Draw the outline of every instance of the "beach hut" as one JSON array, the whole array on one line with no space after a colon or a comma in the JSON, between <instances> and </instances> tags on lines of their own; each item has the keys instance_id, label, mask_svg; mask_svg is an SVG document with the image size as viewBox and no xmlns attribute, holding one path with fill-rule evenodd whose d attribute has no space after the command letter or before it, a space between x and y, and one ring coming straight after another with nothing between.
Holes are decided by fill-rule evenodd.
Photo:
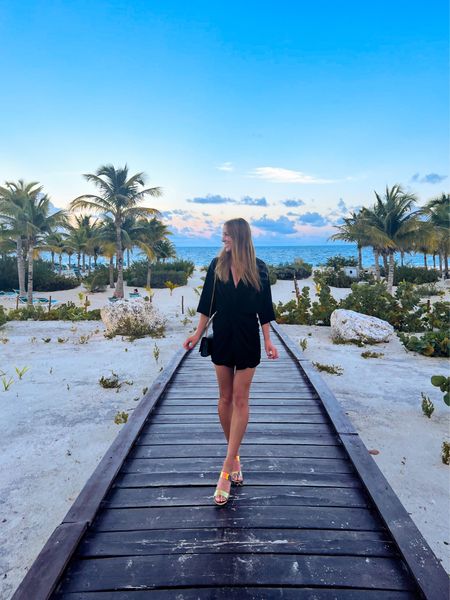
<instances>
[{"instance_id":1,"label":"beach hut","mask_svg":"<svg viewBox=\"0 0 450 600\"><path fill-rule=\"evenodd\" d=\"M359 268L355 266L344 266L343 269L346 275L355 279L359 277Z\"/></svg>"}]
</instances>

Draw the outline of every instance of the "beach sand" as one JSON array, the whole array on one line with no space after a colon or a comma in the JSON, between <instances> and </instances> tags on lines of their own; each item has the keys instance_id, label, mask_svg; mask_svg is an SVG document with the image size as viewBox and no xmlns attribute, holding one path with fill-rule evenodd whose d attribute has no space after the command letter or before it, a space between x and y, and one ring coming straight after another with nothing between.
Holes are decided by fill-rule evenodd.
<instances>
[{"instance_id":1,"label":"beach sand","mask_svg":"<svg viewBox=\"0 0 450 600\"><path fill-rule=\"evenodd\" d=\"M58 525L122 426L113 423L117 411L132 412L153 380L196 326L197 317L187 317L187 307L196 308L198 301L194 288L202 284L202 273L196 270L188 285L174 290L155 290L153 303L167 318L166 338L159 339L144 338L131 342L121 338L106 339L102 322L10 322L0 329L1 370L15 380L7 392L0 391L3 418L0 422L0 450L3 458L0 479L1 516L0 521L0 600L8 600L54 529ZM343 376L322 375L359 432L366 446L381 451L374 458L433 550L449 572L448 547L450 536L447 502L450 469L440 461L440 447L443 440L449 438L449 409L443 404L441 392L430 384L430 375L449 371L446 359L431 359L406 351L395 335L388 343L367 348L385 354L381 359L362 359L360 347L349 345L333 345L329 338L329 327L283 326L284 330L295 340L305 338L309 341L304 355L310 360L344 367ZM292 281L279 281L272 289L273 300L285 302L294 297ZM101 376L110 376L114 370L123 384L119 390L101 388L98 382ZM435 403L435 412L430 420L421 413L421 390ZM71 300L78 304L79 289L54 292L50 295L61 302ZM90 294L91 308L100 308L113 293ZM350 290L332 288L335 298L345 297ZM314 298L314 282L309 278L298 283L310 286ZM29 368L19 380L16 369ZM157 363L154 356L155 345L161 353ZM14 302L3 299L1 304L11 307ZM180 311L183 297L185 314Z\"/></svg>"}]
</instances>

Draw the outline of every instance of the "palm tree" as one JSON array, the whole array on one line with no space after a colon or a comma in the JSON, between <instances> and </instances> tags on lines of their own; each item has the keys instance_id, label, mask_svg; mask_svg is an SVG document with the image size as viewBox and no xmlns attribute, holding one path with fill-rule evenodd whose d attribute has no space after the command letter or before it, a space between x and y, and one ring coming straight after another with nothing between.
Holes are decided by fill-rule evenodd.
<instances>
[{"instance_id":1,"label":"palm tree","mask_svg":"<svg viewBox=\"0 0 450 600\"><path fill-rule=\"evenodd\" d=\"M151 219L139 219L136 223L133 233L136 244L145 254L147 258L147 272L146 285L149 289L151 285L151 267L152 263L157 257L157 246L166 236L170 234L166 225L157 219L153 218Z\"/></svg>"},{"instance_id":2,"label":"palm tree","mask_svg":"<svg viewBox=\"0 0 450 600\"><path fill-rule=\"evenodd\" d=\"M17 182L6 182L4 187L0 187L0 215L3 219L10 232L11 237L16 241L17 263L19 286L19 294L24 297L26 293L25 284L25 263L26 241L26 227L27 219L25 210L28 199L35 198L42 193L42 187L36 182L31 182L27 184L21 179Z\"/></svg>"},{"instance_id":3,"label":"palm tree","mask_svg":"<svg viewBox=\"0 0 450 600\"><path fill-rule=\"evenodd\" d=\"M157 260L158 261L162 260L163 264L167 259L176 258L177 254L176 255L176 250L174 245L169 239L163 238L155 244L155 252Z\"/></svg>"},{"instance_id":4,"label":"palm tree","mask_svg":"<svg viewBox=\"0 0 450 600\"><path fill-rule=\"evenodd\" d=\"M68 235L61 232L55 231L46 236L43 244L43 248L49 249L51 253L52 259L52 267L54 267L54 257L55 253L58 254L59 269L58 270L60 276L62 272L62 254L67 251L67 241Z\"/></svg>"},{"instance_id":5,"label":"palm tree","mask_svg":"<svg viewBox=\"0 0 450 600\"><path fill-rule=\"evenodd\" d=\"M354 242L357 244L358 254L358 266L361 271L363 267L362 262L362 248L369 245L369 241L365 227L365 224L361 212L358 213L352 212L350 216L343 219L344 223L335 227L339 230L339 232L330 236L329 240L340 240L348 242Z\"/></svg>"},{"instance_id":6,"label":"palm tree","mask_svg":"<svg viewBox=\"0 0 450 600\"><path fill-rule=\"evenodd\" d=\"M93 183L100 191L100 195L86 194L74 199L70 205L71 209L88 209L111 216L114 221L116 233L116 260L118 272L117 284L114 295L119 298L123 298L124 294L123 285L123 259L122 226L124 219L128 216L141 217L160 213L157 209L137 206L146 196L159 197L162 193L159 187L142 189L145 183L144 174L139 172L129 178L127 165L117 169L111 164L99 167L95 174L84 174L86 180Z\"/></svg>"},{"instance_id":7,"label":"palm tree","mask_svg":"<svg viewBox=\"0 0 450 600\"><path fill-rule=\"evenodd\" d=\"M78 271L80 271L81 265L81 258L85 253L88 246L88 235L84 223L84 215L75 215L74 219L75 223L68 223L66 227L68 231L67 245L77 254L77 261Z\"/></svg>"},{"instance_id":8,"label":"palm tree","mask_svg":"<svg viewBox=\"0 0 450 600\"><path fill-rule=\"evenodd\" d=\"M450 194L443 193L438 197L430 200L420 212L426 216L428 222L435 232L437 249L439 253L440 261L440 268L442 274L442 261L441 257L443 256L445 269L444 274L445 278L449 277L448 257L450 250Z\"/></svg>"},{"instance_id":9,"label":"palm tree","mask_svg":"<svg viewBox=\"0 0 450 600\"><path fill-rule=\"evenodd\" d=\"M394 253L406 244L411 244L419 228L418 211L411 211L416 199L415 195L406 192L397 184L390 189L386 186L385 196L381 197L375 190L376 202L372 209L364 209L364 218L366 222L366 229L375 253L379 250L388 262L388 275L387 284L388 290L392 292L394 273Z\"/></svg>"}]
</instances>

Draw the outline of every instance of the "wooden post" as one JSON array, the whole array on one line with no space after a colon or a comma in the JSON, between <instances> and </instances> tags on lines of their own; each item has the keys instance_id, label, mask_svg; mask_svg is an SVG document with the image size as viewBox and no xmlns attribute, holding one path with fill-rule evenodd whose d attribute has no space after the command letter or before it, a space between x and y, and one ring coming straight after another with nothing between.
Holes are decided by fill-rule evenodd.
<instances>
[{"instance_id":1,"label":"wooden post","mask_svg":"<svg viewBox=\"0 0 450 600\"><path fill-rule=\"evenodd\" d=\"M184 313L184 297L182 294L181 299L181 311L183 315Z\"/></svg>"},{"instance_id":2,"label":"wooden post","mask_svg":"<svg viewBox=\"0 0 450 600\"><path fill-rule=\"evenodd\" d=\"M51 310L51 294L49 297L48 310L49 314Z\"/></svg>"},{"instance_id":3,"label":"wooden post","mask_svg":"<svg viewBox=\"0 0 450 600\"><path fill-rule=\"evenodd\" d=\"M17 294L16 299L16 310L18 310L19 304L19 294Z\"/></svg>"}]
</instances>

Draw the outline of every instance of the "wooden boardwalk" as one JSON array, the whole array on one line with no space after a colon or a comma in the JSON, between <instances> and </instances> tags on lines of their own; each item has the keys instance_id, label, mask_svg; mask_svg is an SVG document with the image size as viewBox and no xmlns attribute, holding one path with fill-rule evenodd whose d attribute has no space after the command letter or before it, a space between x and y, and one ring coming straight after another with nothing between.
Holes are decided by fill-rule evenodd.
<instances>
[{"instance_id":1,"label":"wooden boardwalk","mask_svg":"<svg viewBox=\"0 0 450 600\"><path fill-rule=\"evenodd\" d=\"M274 338L280 354L279 361L262 360L251 389L251 420L240 452L246 485L232 488L233 498L225 507L215 507L211 500L226 449L217 414L217 388L213 366L197 352L179 352L153 386L116 439L59 527L55 530L14 596L14 600L184 600L205 599L400 600L448 598L448 577L376 465L325 383L276 325Z\"/></svg>"}]
</instances>

